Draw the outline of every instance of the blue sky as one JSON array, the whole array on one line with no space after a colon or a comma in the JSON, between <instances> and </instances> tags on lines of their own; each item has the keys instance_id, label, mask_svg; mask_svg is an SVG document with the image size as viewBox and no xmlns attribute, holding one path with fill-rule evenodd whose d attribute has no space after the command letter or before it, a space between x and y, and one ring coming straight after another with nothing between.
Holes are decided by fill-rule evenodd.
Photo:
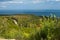
<instances>
[{"instance_id":1,"label":"blue sky","mask_svg":"<svg viewBox=\"0 0 60 40\"><path fill-rule=\"evenodd\" d=\"M60 8L60 0L0 0L0 10L23 10L21 9L26 10L39 10L48 9L52 9L59 10Z\"/></svg>"}]
</instances>

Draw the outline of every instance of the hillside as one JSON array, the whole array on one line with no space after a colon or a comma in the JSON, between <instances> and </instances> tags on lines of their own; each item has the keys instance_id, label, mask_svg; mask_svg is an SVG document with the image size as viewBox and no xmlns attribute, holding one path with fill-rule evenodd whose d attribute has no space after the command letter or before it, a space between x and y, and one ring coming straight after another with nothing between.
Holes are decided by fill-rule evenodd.
<instances>
[{"instance_id":1,"label":"hillside","mask_svg":"<svg viewBox=\"0 0 60 40\"><path fill-rule=\"evenodd\" d=\"M17 39L17 40L35 40L36 39L36 40L41 40L41 39L44 39L45 40L45 39L51 40L51 39L54 39L54 40L56 39L56 40L59 40L60 38L59 38L60 35L59 34L60 32L59 31L60 29L59 28L60 28L60 18L58 18L54 15L53 16L48 16L47 18L46 16L25 15L25 14L21 14L21 15L0 16L0 37L5 39ZM56 32L58 32L56 33ZM52 36L52 35L54 35ZM52 32L53 32L53 33ZM58 34L57 34L58 33ZM47 37L48 36L48 37Z\"/></svg>"}]
</instances>

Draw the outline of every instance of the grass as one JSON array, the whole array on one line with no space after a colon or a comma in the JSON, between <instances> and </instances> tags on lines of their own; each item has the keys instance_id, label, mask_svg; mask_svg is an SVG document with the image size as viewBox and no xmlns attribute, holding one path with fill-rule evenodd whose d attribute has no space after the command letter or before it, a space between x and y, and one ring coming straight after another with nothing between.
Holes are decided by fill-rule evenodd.
<instances>
[{"instance_id":1,"label":"grass","mask_svg":"<svg viewBox=\"0 0 60 40\"><path fill-rule=\"evenodd\" d=\"M17 39L17 40L60 40L59 36L60 37L60 18L58 18L55 15L52 15L47 17L47 16L35 16L35 15L13 15L13 16L0 16L0 37L4 38L4 39ZM15 20L17 23L16 25L15 22L13 20ZM18 25L17 25L18 24Z\"/></svg>"}]
</instances>

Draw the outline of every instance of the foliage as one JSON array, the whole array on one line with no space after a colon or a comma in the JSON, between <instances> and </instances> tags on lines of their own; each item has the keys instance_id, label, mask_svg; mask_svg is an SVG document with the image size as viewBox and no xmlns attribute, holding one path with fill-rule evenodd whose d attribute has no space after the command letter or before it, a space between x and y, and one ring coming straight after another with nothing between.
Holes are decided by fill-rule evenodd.
<instances>
[{"instance_id":1,"label":"foliage","mask_svg":"<svg viewBox=\"0 0 60 40\"><path fill-rule=\"evenodd\" d=\"M60 18L59 18L54 15L46 16L42 16L28 15L15 15L11 16L0 16L0 37L8 39L12 39L23 40L60 40L60 37L59 39L60 35ZM17 24L15 24L16 21ZM15 21L14 22L14 20L15 20Z\"/></svg>"}]
</instances>

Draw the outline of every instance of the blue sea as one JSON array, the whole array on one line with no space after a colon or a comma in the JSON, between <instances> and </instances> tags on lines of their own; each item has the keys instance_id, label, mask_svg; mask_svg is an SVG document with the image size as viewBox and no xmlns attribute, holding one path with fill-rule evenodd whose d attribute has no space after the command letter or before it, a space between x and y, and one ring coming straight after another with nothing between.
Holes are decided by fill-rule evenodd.
<instances>
[{"instance_id":1,"label":"blue sea","mask_svg":"<svg viewBox=\"0 0 60 40\"><path fill-rule=\"evenodd\" d=\"M60 17L60 10L0 10L0 15L8 15L21 14L31 14L39 16L46 15L44 16L48 16L52 14L58 16L56 17Z\"/></svg>"}]
</instances>

